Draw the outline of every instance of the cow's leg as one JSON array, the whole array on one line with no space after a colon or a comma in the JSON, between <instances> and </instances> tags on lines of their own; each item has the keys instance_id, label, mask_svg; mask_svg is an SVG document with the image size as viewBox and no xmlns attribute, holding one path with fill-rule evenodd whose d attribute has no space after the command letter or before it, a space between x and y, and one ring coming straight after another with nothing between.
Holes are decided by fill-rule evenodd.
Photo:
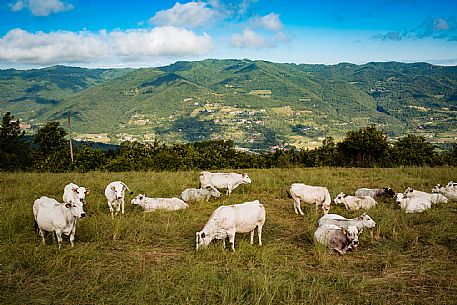
<instances>
[{"instance_id":1,"label":"cow's leg","mask_svg":"<svg viewBox=\"0 0 457 305\"><path fill-rule=\"evenodd\" d=\"M74 246L75 233L76 225L76 220L71 231L70 236L69 234L69 239L71 244L71 248L75 247Z\"/></svg>"},{"instance_id":2,"label":"cow's leg","mask_svg":"<svg viewBox=\"0 0 457 305\"><path fill-rule=\"evenodd\" d=\"M251 235L250 244L252 245L254 240L254 236L255 228L251 231Z\"/></svg>"},{"instance_id":3,"label":"cow's leg","mask_svg":"<svg viewBox=\"0 0 457 305\"><path fill-rule=\"evenodd\" d=\"M124 209L125 201L123 197L121 200L121 212L123 216L124 214Z\"/></svg>"},{"instance_id":4,"label":"cow's leg","mask_svg":"<svg viewBox=\"0 0 457 305\"><path fill-rule=\"evenodd\" d=\"M225 242L226 238L225 238L222 240L223 244L223 248L224 250L226 246Z\"/></svg>"},{"instance_id":5,"label":"cow's leg","mask_svg":"<svg viewBox=\"0 0 457 305\"><path fill-rule=\"evenodd\" d=\"M56 229L55 232L56 235L59 248L60 250L61 248L62 238L61 233L62 235L62 231L60 229Z\"/></svg>"},{"instance_id":6,"label":"cow's leg","mask_svg":"<svg viewBox=\"0 0 457 305\"><path fill-rule=\"evenodd\" d=\"M230 245L231 243L231 248L234 253L235 251L235 246L234 248L235 238L235 232L233 232L235 231L231 232L228 234Z\"/></svg>"},{"instance_id":7,"label":"cow's leg","mask_svg":"<svg viewBox=\"0 0 457 305\"><path fill-rule=\"evenodd\" d=\"M111 203L108 201L109 210L111 214L112 219L114 219L114 213L113 215L114 211L114 210Z\"/></svg>"},{"instance_id":8,"label":"cow's leg","mask_svg":"<svg viewBox=\"0 0 457 305\"><path fill-rule=\"evenodd\" d=\"M119 201L117 201L116 204L116 211L115 215L118 215L119 211L120 213L121 207L121 206Z\"/></svg>"},{"instance_id":9,"label":"cow's leg","mask_svg":"<svg viewBox=\"0 0 457 305\"><path fill-rule=\"evenodd\" d=\"M45 245L46 244L45 241L44 231L40 228L38 228L39 230L39 234L41 235L42 239L42 244Z\"/></svg>"},{"instance_id":10,"label":"cow's leg","mask_svg":"<svg viewBox=\"0 0 457 305\"><path fill-rule=\"evenodd\" d=\"M298 208L298 212L302 215L304 215L304 214L301 209L300 204L300 200L298 197L295 201L296 207L297 210ZM298 214L297 211L296 213Z\"/></svg>"},{"instance_id":11,"label":"cow's leg","mask_svg":"<svg viewBox=\"0 0 457 305\"><path fill-rule=\"evenodd\" d=\"M258 224L258 234L259 246L263 245L262 244L261 237L262 233L262 229L263 225L262 224Z\"/></svg>"},{"instance_id":12,"label":"cow's leg","mask_svg":"<svg viewBox=\"0 0 457 305\"><path fill-rule=\"evenodd\" d=\"M230 195L233 189L231 184L227 185L227 193L225 194Z\"/></svg>"}]
</instances>

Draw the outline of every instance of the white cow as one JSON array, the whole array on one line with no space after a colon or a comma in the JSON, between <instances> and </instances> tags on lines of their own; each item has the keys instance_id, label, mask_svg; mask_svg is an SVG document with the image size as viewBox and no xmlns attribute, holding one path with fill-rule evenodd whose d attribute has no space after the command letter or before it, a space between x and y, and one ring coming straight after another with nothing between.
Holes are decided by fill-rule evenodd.
<instances>
[{"instance_id":1,"label":"white cow","mask_svg":"<svg viewBox=\"0 0 457 305\"><path fill-rule=\"evenodd\" d=\"M250 184L252 181L246 173L241 174L235 173L213 173L206 171L202 171L199 176L200 182L200 188L204 188L208 186L212 186L218 189L227 189L227 195L230 195L232 191L236 188L241 184Z\"/></svg>"},{"instance_id":2,"label":"white cow","mask_svg":"<svg viewBox=\"0 0 457 305\"><path fill-rule=\"evenodd\" d=\"M105 194L111 215L114 220L113 212L115 207L116 211L116 216L120 210L122 214L124 214L125 196L125 192L126 188L132 195L134 193L128 188L126 184L121 181L117 181L109 183L105 189Z\"/></svg>"},{"instance_id":3,"label":"white cow","mask_svg":"<svg viewBox=\"0 0 457 305\"><path fill-rule=\"evenodd\" d=\"M356 196L358 197L369 196L373 198L378 196L379 197L393 198L395 197L395 193L392 189L391 187L385 187L381 188L373 188L375 189L367 188L361 188L356 190L355 195Z\"/></svg>"},{"instance_id":4,"label":"white cow","mask_svg":"<svg viewBox=\"0 0 457 305\"><path fill-rule=\"evenodd\" d=\"M245 203L219 207L213 212L205 226L201 231L196 233L196 247L197 251L201 247L205 247L214 239L222 239L224 247L225 249L225 240L228 236L231 248L235 252L234 242L235 244L235 233L251 233L251 244L253 244L255 227L257 227L259 245L262 245L261 238L262 228L266 219L266 214L264 206L257 200Z\"/></svg>"},{"instance_id":5,"label":"white cow","mask_svg":"<svg viewBox=\"0 0 457 305\"><path fill-rule=\"evenodd\" d=\"M377 203L373 198L369 196L365 196L359 197L347 195L341 192L341 193L337 195L334 199L334 203L337 204L344 204L345 208L348 210L369 209L375 206Z\"/></svg>"},{"instance_id":6,"label":"white cow","mask_svg":"<svg viewBox=\"0 0 457 305\"><path fill-rule=\"evenodd\" d=\"M424 197L411 197L411 198L406 196L402 193L398 193L396 201L399 206L403 210L407 213L421 213L425 211L426 210L431 208L432 204L430 200Z\"/></svg>"},{"instance_id":7,"label":"white cow","mask_svg":"<svg viewBox=\"0 0 457 305\"><path fill-rule=\"evenodd\" d=\"M83 204L79 202L67 203L59 203L54 199L43 196L36 200L33 205L33 212L34 218L44 245L45 243L44 232L54 232L57 238L60 250L61 246L62 238L62 233L69 236L71 247L74 247L74 242L77 219L85 217L85 213L83 209Z\"/></svg>"},{"instance_id":8,"label":"white cow","mask_svg":"<svg viewBox=\"0 0 457 305\"><path fill-rule=\"evenodd\" d=\"M433 204L443 203L447 203L449 201L448 200L445 196L440 193L429 193L412 189L413 188L409 187L404 191L404 196L405 196L409 198L424 198L431 202Z\"/></svg>"},{"instance_id":9,"label":"white cow","mask_svg":"<svg viewBox=\"0 0 457 305\"><path fill-rule=\"evenodd\" d=\"M329 212L331 203L331 198L328 190L326 187L305 185L301 183L294 183L290 186L289 195L293 198L294 202L294 209L296 214L300 213L301 215L305 215L302 211L300 206L300 202L304 202L306 204L315 204L317 210L320 205L322 208L325 215Z\"/></svg>"},{"instance_id":10,"label":"white cow","mask_svg":"<svg viewBox=\"0 0 457 305\"><path fill-rule=\"evenodd\" d=\"M355 249L358 245L358 236L359 232L356 226L349 226L347 229L336 225L330 224L325 224L318 227L314 234L315 239L327 247L336 251L341 254L344 254L348 251Z\"/></svg>"},{"instance_id":11,"label":"white cow","mask_svg":"<svg viewBox=\"0 0 457 305\"><path fill-rule=\"evenodd\" d=\"M439 184L436 185L432 190L433 193L439 193L446 197L447 198L454 201L457 201L457 187L456 187L454 182L452 181L445 186L443 186Z\"/></svg>"},{"instance_id":12,"label":"white cow","mask_svg":"<svg viewBox=\"0 0 457 305\"><path fill-rule=\"evenodd\" d=\"M348 219L340 215L336 214L327 214L323 216L319 219L318 224L320 226L327 224L332 224L346 229L350 226L356 226L359 231L359 235L363 230L365 228L373 228L376 226L376 222L372 220L370 216L365 213L360 216L352 219Z\"/></svg>"},{"instance_id":13,"label":"white cow","mask_svg":"<svg viewBox=\"0 0 457 305\"><path fill-rule=\"evenodd\" d=\"M74 183L70 183L65 186L64 191L63 198L63 202L66 203L80 202L85 205L85 196L89 194L91 190L84 188L86 187L80 187Z\"/></svg>"},{"instance_id":14,"label":"white cow","mask_svg":"<svg viewBox=\"0 0 457 305\"><path fill-rule=\"evenodd\" d=\"M140 194L131 200L132 204L141 206L145 210L143 211L149 212L154 211L160 209L172 211L182 209L188 208L188 204L184 202L184 201L180 199L175 197L171 198L155 198L147 197L142 194Z\"/></svg>"},{"instance_id":15,"label":"white cow","mask_svg":"<svg viewBox=\"0 0 457 305\"><path fill-rule=\"evenodd\" d=\"M210 185L206 187L198 189L194 188L189 188L185 190L182 192L180 197L186 202L190 202L191 201L196 202L202 200L204 200L209 201L209 200L211 196L216 197L216 198L221 196L221 193L215 187Z\"/></svg>"}]
</instances>

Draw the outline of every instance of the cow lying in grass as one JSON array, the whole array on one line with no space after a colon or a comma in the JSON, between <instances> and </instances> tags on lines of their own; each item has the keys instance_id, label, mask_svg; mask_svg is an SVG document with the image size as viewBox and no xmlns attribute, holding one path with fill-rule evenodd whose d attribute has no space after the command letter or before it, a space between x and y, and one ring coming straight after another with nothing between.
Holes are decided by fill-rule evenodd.
<instances>
[{"instance_id":1,"label":"cow lying in grass","mask_svg":"<svg viewBox=\"0 0 457 305\"><path fill-rule=\"evenodd\" d=\"M213 186L209 186L202 188L198 189L194 188L189 188L185 190L181 193L181 199L185 201L186 202L195 202L203 200L208 201L210 201L209 200L211 196L216 197L216 198L221 196L221 193Z\"/></svg>"},{"instance_id":2,"label":"cow lying in grass","mask_svg":"<svg viewBox=\"0 0 457 305\"><path fill-rule=\"evenodd\" d=\"M365 213L360 216L355 218L349 219L337 214L327 214L323 216L319 219L318 224L320 226L327 224L331 224L336 225L342 228L346 228L346 229L350 226L355 226L359 230L359 234L361 234L364 228L373 228L376 226L376 222L372 220L370 216Z\"/></svg>"},{"instance_id":3,"label":"cow lying in grass","mask_svg":"<svg viewBox=\"0 0 457 305\"><path fill-rule=\"evenodd\" d=\"M314 234L315 239L325 246L336 251L340 254L345 254L349 251L354 250L358 245L358 236L359 232L356 226L351 225L346 228L340 227L336 225L332 224L325 224L318 227Z\"/></svg>"},{"instance_id":4,"label":"cow lying in grass","mask_svg":"<svg viewBox=\"0 0 457 305\"><path fill-rule=\"evenodd\" d=\"M334 199L334 203L337 204L343 204L347 210L369 209L375 206L377 203L373 198L369 196L365 196L361 197L347 195L343 193L339 193Z\"/></svg>"},{"instance_id":5,"label":"cow lying in grass","mask_svg":"<svg viewBox=\"0 0 457 305\"><path fill-rule=\"evenodd\" d=\"M155 198L147 197L143 194L139 194L133 199L131 201L132 204L141 206L145 212L149 212L162 209L162 210L166 210L171 211L188 208L188 205L182 200L176 197L172 198Z\"/></svg>"}]
</instances>

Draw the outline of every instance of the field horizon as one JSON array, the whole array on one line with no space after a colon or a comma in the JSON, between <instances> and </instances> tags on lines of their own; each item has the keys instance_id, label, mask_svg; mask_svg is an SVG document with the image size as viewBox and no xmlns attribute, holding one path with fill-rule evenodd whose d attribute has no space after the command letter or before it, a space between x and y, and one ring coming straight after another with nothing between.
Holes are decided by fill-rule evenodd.
<instances>
[{"instance_id":1,"label":"field horizon","mask_svg":"<svg viewBox=\"0 0 457 305\"><path fill-rule=\"evenodd\" d=\"M376 208L351 212L333 203L330 211L352 219L366 211L377 224L375 229L365 231L359 238L360 244L357 250L341 256L317 244L312 238L322 212L311 205L302 206L305 216L294 214L292 199L286 195L286 188L295 181L329 188L332 199L341 191L352 195L357 188L390 186L398 193L409 187L429 192L433 186L457 179L455 167L396 168L306 168L233 170L248 173L253 183L236 188L231 195L192 204L187 210L146 213L129 201L140 193L153 197L174 197L187 187L198 187L198 171L161 172L17 173L0 173L0 304L45 304L56 303L79 304L340 304L455 304L457 297L457 233L455 229L456 202L436 205L422 214L404 214L392 199L378 201ZM244 202L259 199L266 209L266 220L262 236L263 247L258 246L256 233L254 245L249 245L249 234L237 234L235 242L236 253L222 247L222 241L214 241L204 250L195 252L195 232L202 229L212 212L218 206ZM90 189L85 210L87 217L78 222L74 248L70 248L67 236L60 249L49 235L45 246L41 244L41 238L34 230L32 207L34 200L46 196L62 200L63 188L69 181ZM111 219L103 192L108 183L116 180L124 181L135 194L126 196L126 214Z\"/></svg>"}]
</instances>

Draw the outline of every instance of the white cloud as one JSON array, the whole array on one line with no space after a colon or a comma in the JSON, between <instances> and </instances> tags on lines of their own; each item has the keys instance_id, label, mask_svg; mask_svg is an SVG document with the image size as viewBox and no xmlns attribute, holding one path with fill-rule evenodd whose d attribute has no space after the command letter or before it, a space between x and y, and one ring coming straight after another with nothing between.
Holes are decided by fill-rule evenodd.
<instances>
[{"instance_id":1,"label":"white cloud","mask_svg":"<svg viewBox=\"0 0 457 305\"><path fill-rule=\"evenodd\" d=\"M272 31L280 31L283 27L283 25L279 18L279 15L275 13L271 13L267 15L262 17L257 17L252 19L252 22L255 27L258 27L266 29Z\"/></svg>"},{"instance_id":2,"label":"white cloud","mask_svg":"<svg viewBox=\"0 0 457 305\"><path fill-rule=\"evenodd\" d=\"M49 33L38 32L36 33L30 33L20 29L13 29L0 39L0 61L19 63L28 63L51 64L66 62L70 63L75 62L87 62L101 58L109 50L107 45L98 37L100 36L85 32L74 33L61 31Z\"/></svg>"},{"instance_id":3,"label":"white cloud","mask_svg":"<svg viewBox=\"0 0 457 305\"><path fill-rule=\"evenodd\" d=\"M118 55L129 58L137 58L153 56L176 56L199 55L207 54L213 47L212 38L206 34L199 36L193 32L185 29L168 26L164 27L157 27L151 30L143 30L115 31L109 34L110 45L115 49Z\"/></svg>"},{"instance_id":4,"label":"white cloud","mask_svg":"<svg viewBox=\"0 0 457 305\"><path fill-rule=\"evenodd\" d=\"M270 41L267 40L262 36L249 29L245 29L243 33L244 34L235 34L232 36L231 43L233 47L242 48L246 48L259 49L269 47L273 47L276 45Z\"/></svg>"},{"instance_id":5,"label":"white cloud","mask_svg":"<svg viewBox=\"0 0 457 305\"><path fill-rule=\"evenodd\" d=\"M85 32L75 32L59 31L48 33L38 32L32 33L19 29L10 30L4 37L0 38L0 62L42 65L73 63L91 63L116 62L155 59L170 56L191 56L207 54L213 47L212 39L207 34L197 35L191 31L173 27L157 27L151 30L130 30L122 31L118 30L113 32L101 31L97 33Z\"/></svg>"},{"instance_id":6,"label":"white cloud","mask_svg":"<svg viewBox=\"0 0 457 305\"><path fill-rule=\"evenodd\" d=\"M201 2L191 2L183 4L177 3L171 8L166 10L158 11L154 16L150 18L149 23L162 26L174 26L188 28L193 28L206 25L211 22L217 17L218 13L214 10L208 7L207 3Z\"/></svg>"},{"instance_id":7,"label":"white cloud","mask_svg":"<svg viewBox=\"0 0 457 305\"><path fill-rule=\"evenodd\" d=\"M54 13L71 10L74 8L72 4L63 2L59 0L20 0L15 3L9 5L12 11L15 12L19 11L23 9L28 9L33 15L38 16L47 16Z\"/></svg>"}]
</instances>

